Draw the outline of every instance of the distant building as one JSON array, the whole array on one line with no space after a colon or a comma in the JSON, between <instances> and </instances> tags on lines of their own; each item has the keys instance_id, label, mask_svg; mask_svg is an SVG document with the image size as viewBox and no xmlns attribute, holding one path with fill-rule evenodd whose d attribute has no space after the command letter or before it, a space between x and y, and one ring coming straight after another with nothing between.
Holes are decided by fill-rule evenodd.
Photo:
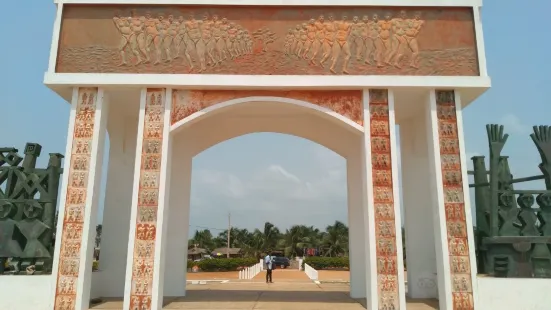
<instances>
[{"instance_id":1,"label":"distant building","mask_svg":"<svg viewBox=\"0 0 551 310\"><path fill-rule=\"evenodd\" d=\"M208 252L206 249L195 247L188 249L188 253L187 256L188 260L195 260L203 258L204 256L208 254Z\"/></svg>"},{"instance_id":2,"label":"distant building","mask_svg":"<svg viewBox=\"0 0 551 310\"><path fill-rule=\"evenodd\" d=\"M223 247L225 248L220 248L214 249L211 253L212 256L215 257L226 257L229 249L229 251L230 257L234 258L235 257L242 257L243 255L241 248L228 248L230 249Z\"/></svg>"}]
</instances>

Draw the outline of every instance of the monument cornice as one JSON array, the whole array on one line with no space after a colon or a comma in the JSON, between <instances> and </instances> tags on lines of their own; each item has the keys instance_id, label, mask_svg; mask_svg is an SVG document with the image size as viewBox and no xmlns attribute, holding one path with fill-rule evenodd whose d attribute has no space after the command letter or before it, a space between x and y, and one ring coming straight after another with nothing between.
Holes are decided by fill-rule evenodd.
<instances>
[{"instance_id":1,"label":"monument cornice","mask_svg":"<svg viewBox=\"0 0 551 310\"><path fill-rule=\"evenodd\" d=\"M330 0L264 0L260 1L256 0L205 0L200 2L187 0L53 0L57 4L111 4L115 5L120 4L129 5L133 4L138 5L235 5L258 6L388 6L411 7L481 7L483 0L418 0L413 3L408 0L371 0L367 1L355 0L346 0L337 2Z\"/></svg>"}]
</instances>

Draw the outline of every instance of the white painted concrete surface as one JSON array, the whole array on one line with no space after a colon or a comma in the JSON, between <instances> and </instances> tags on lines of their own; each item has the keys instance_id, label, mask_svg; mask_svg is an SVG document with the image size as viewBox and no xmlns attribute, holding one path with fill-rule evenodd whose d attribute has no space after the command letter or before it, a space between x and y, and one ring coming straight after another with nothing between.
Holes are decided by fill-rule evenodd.
<instances>
[{"instance_id":1,"label":"white painted concrete surface","mask_svg":"<svg viewBox=\"0 0 551 310\"><path fill-rule=\"evenodd\" d=\"M0 309L5 310L50 310L53 308L51 294L55 287L54 277L50 275L38 276L31 276L20 275L16 276L0 276Z\"/></svg>"},{"instance_id":2,"label":"white painted concrete surface","mask_svg":"<svg viewBox=\"0 0 551 310\"><path fill-rule=\"evenodd\" d=\"M478 303L476 309L485 310L547 310L551 309L551 279L513 279L482 277L478 277Z\"/></svg>"}]
</instances>

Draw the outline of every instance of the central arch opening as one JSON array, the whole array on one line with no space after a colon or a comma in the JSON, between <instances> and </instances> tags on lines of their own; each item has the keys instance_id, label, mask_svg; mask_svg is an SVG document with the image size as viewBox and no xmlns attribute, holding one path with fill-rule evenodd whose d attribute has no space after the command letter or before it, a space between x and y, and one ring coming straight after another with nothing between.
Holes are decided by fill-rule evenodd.
<instances>
[{"instance_id":1,"label":"central arch opening","mask_svg":"<svg viewBox=\"0 0 551 310\"><path fill-rule=\"evenodd\" d=\"M360 300L366 296L366 282L365 239L361 166L362 131L325 111L287 102L263 101L253 97L253 101L219 105L218 109L197 113L172 126L171 175L164 283L164 296L193 296L214 290L227 291L219 298L236 298L254 302L265 288L265 271L256 270L245 276L238 270L258 263L269 252L278 257L275 265L284 267L273 270L273 285L284 285L285 291L300 291L302 297L286 292L286 296L277 296L282 301L303 298L310 302L350 303L349 295ZM318 265L335 264L324 269L334 268L340 271L317 270L316 276L303 271L299 258ZM330 294L314 282L341 282L342 287ZM258 285L253 289L229 289L223 286L228 281ZM323 257L340 257L341 266L334 263L340 259ZM181 268L188 258L187 268Z\"/></svg>"}]
</instances>

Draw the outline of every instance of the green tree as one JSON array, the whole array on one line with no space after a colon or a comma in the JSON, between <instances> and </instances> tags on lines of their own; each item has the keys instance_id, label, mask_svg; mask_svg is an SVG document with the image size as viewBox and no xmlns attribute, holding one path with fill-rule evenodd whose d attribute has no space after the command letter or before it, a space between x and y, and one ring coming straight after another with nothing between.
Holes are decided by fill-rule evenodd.
<instances>
[{"instance_id":1,"label":"green tree","mask_svg":"<svg viewBox=\"0 0 551 310\"><path fill-rule=\"evenodd\" d=\"M304 256L303 249L307 247L311 247L313 231L312 227L308 227L304 225L296 225L286 230L286 231L279 243L279 246L285 250L285 256L289 257L298 256Z\"/></svg>"},{"instance_id":2,"label":"green tree","mask_svg":"<svg viewBox=\"0 0 551 310\"><path fill-rule=\"evenodd\" d=\"M348 256L348 236L349 230L347 226L343 223L337 220L334 225L330 225L326 227L326 234L324 234L323 241L324 255L332 257L335 256Z\"/></svg>"},{"instance_id":3,"label":"green tree","mask_svg":"<svg viewBox=\"0 0 551 310\"><path fill-rule=\"evenodd\" d=\"M195 246L209 250L209 251L213 250L215 245L212 234L211 234L210 230L206 229L204 230L197 230L195 233L193 238L188 241L188 246Z\"/></svg>"}]
</instances>

